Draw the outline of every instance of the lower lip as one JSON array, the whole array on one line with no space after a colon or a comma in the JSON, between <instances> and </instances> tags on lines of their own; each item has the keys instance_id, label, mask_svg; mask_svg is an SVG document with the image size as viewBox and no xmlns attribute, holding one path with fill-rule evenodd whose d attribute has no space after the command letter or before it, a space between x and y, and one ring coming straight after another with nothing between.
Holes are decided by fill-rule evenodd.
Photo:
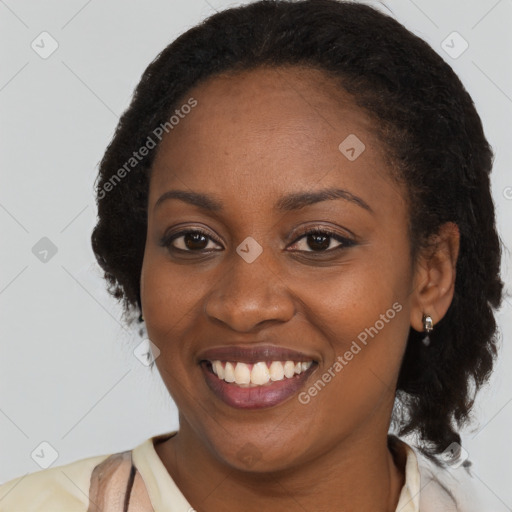
<instances>
[{"instance_id":1,"label":"lower lip","mask_svg":"<svg viewBox=\"0 0 512 512\"><path fill-rule=\"evenodd\" d=\"M251 387L241 387L233 383L228 383L218 378L210 369L209 364L203 361L200 365L207 384L214 394L224 402L229 405L235 408L246 409L258 409L270 407L280 404L298 392L304 385L309 376L318 365L314 362L309 369L291 378L285 378L280 381L274 381L267 385Z\"/></svg>"}]
</instances>

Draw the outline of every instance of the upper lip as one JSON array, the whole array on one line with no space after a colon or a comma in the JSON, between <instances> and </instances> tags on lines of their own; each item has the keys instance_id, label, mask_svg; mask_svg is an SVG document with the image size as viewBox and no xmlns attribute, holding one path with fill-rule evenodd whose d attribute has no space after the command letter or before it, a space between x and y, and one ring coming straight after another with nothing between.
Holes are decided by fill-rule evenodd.
<instances>
[{"instance_id":1,"label":"upper lip","mask_svg":"<svg viewBox=\"0 0 512 512\"><path fill-rule=\"evenodd\" d=\"M286 361L303 362L312 361L316 362L315 358L302 352L288 348L270 345L255 345L250 347L237 345L238 346L224 346L208 349L200 353L198 357L198 363L205 360L212 361L218 360L225 361L232 361L243 362L248 364L255 363L262 361Z\"/></svg>"}]
</instances>

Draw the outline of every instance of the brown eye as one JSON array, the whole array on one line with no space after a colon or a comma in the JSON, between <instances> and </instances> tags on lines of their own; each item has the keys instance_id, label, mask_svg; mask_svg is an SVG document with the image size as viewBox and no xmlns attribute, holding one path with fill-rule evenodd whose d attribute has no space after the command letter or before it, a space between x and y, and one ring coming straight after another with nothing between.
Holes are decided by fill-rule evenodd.
<instances>
[{"instance_id":1,"label":"brown eye","mask_svg":"<svg viewBox=\"0 0 512 512\"><path fill-rule=\"evenodd\" d=\"M186 252L199 252L217 250L215 247L220 245L215 241L205 232L201 230L187 230L164 237L161 242L161 245L167 247L171 250L174 250Z\"/></svg>"},{"instance_id":2,"label":"brown eye","mask_svg":"<svg viewBox=\"0 0 512 512\"><path fill-rule=\"evenodd\" d=\"M188 233L183 236L183 242L187 249L194 250L201 250L206 248L208 244L208 240L206 236L201 233Z\"/></svg>"},{"instance_id":3,"label":"brown eye","mask_svg":"<svg viewBox=\"0 0 512 512\"><path fill-rule=\"evenodd\" d=\"M310 234L306 236L307 240L307 244L310 249L315 250L323 251L328 249L330 245L331 241L331 236L324 234Z\"/></svg>"},{"instance_id":4,"label":"brown eye","mask_svg":"<svg viewBox=\"0 0 512 512\"><path fill-rule=\"evenodd\" d=\"M349 239L329 230L314 229L304 233L293 243L293 248L303 252L327 252L345 248L355 245L354 241ZM302 244L298 242L303 241Z\"/></svg>"}]
</instances>

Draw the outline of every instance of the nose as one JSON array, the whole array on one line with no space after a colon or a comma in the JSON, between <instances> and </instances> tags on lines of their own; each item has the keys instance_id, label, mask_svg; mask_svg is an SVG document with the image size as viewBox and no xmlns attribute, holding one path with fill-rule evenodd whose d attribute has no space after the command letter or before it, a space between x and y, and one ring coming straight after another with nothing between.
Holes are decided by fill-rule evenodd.
<instances>
[{"instance_id":1,"label":"nose","mask_svg":"<svg viewBox=\"0 0 512 512\"><path fill-rule=\"evenodd\" d=\"M239 332L252 332L268 324L285 322L291 319L295 313L295 309L292 292L278 273L277 269L270 269L267 259L262 255L252 263L248 263L235 253L230 260L225 262L227 269L206 298L205 311L211 321L220 322L228 326L231 330Z\"/></svg>"}]
</instances>

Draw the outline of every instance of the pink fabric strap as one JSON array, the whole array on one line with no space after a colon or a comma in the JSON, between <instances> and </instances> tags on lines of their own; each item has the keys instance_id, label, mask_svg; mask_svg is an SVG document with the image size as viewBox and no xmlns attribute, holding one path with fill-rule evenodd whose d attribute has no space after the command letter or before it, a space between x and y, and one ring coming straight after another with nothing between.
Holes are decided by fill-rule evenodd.
<instances>
[{"instance_id":1,"label":"pink fabric strap","mask_svg":"<svg viewBox=\"0 0 512 512\"><path fill-rule=\"evenodd\" d=\"M87 512L154 512L145 484L137 469L133 464L131 451L124 451L110 456L94 468L91 477L89 493L89 507Z\"/></svg>"}]
</instances>

